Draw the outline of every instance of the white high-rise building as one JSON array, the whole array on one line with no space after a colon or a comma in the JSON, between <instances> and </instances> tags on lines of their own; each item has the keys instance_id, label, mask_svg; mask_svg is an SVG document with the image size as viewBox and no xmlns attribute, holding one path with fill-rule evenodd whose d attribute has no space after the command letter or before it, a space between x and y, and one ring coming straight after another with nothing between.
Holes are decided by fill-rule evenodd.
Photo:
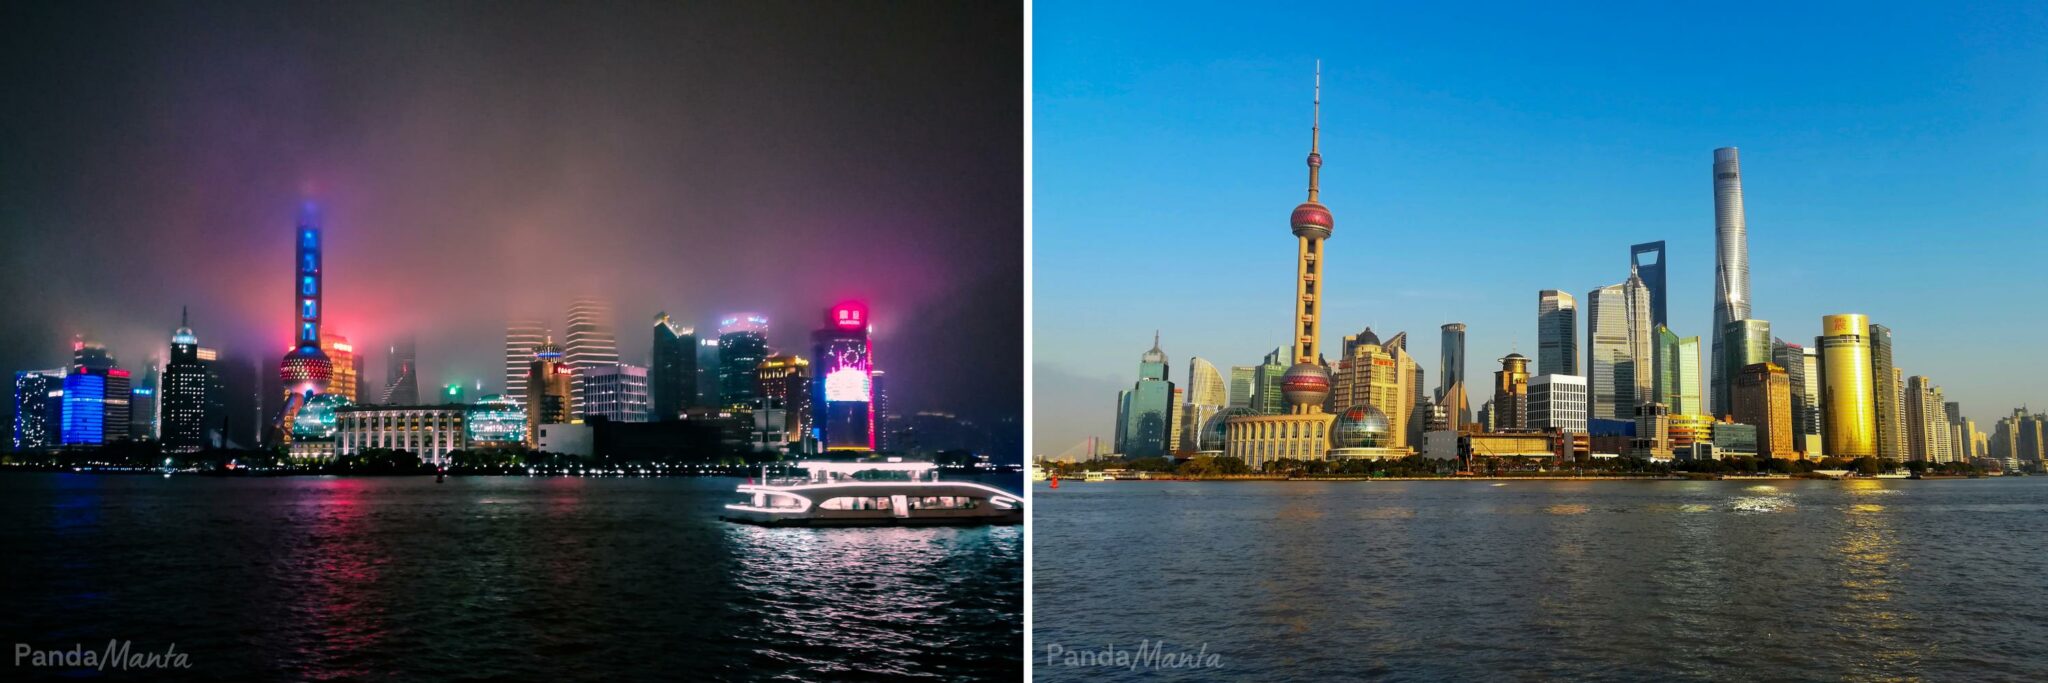
<instances>
[{"instance_id":1,"label":"white high-rise building","mask_svg":"<svg viewBox=\"0 0 2048 683\"><path fill-rule=\"evenodd\" d=\"M1179 436L1182 450L1199 450L1201 430L1213 416L1225 408L1229 402L1229 389L1217 367L1205 359L1193 356L1189 362L1185 401L1180 419L1181 427Z\"/></svg>"},{"instance_id":2,"label":"white high-rise building","mask_svg":"<svg viewBox=\"0 0 2048 683\"><path fill-rule=\"evenodd\" d=\"M1530 378L1528 386L1528 412L1529 428L1537 430L1556 430L1569 433L1583 434L1588 432L1588 388L1586 377L1573 375L1547 374Z\"/></svg>"},{"instance_id":3,"label":"white high-rise building","mask_svg":"<svg viewBox=\"0 0 2048 683\"><path fill-rule=\"evenodd\" d=\"M611 307L595 298L585 297L572 303L567 315L567 333L564 357L572 373L571 384L571 415L581 416L591 414L585 410L586 392L584 377L586 370L617 364L619 360Z\"/></svg>"},{"instance_id":4,"label":"white high-rise building","mask_svg":"<svg viewBox=\"0 0 2048 683\"><path fill-rule=\"evenodd\" d=\"M576 376L582 379L586 392L585 415L589 417L602 416L614 422L646 422L649 418L648 368L629 364L615 363L581 370Z\"/></svg>"},{"instance_id":5,"label":"white high-rise building","mask_svg":"<svg viewBox=\"0 0 2048 683\"><path fill-rule=\"evenodd\" d=\"M526 382L534 350L540 346L548 336L548 331L542 321L535 319L513 319L508 322L505 340L505 368L506 386L505 397L523 405L526 398Z\"/></svg>"}]
</instances>

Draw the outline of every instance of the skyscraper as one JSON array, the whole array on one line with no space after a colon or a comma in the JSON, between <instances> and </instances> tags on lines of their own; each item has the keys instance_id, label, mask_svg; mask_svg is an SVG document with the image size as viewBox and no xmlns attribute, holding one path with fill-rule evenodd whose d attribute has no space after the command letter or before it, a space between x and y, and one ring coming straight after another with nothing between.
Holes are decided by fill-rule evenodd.
<instances>
[{"instance_id":1,"label":"skyscraper","mask_svg":"<svg viewBox=\"0 0 2048 683\"><path fill-rule=\"evenodd\" d=\"M693 405L709 408L719 408L725 405L720 396L721 386L720 341L715 335L700 339L696 348L697 368L696 383L697 393L692 399Z\"/></svg>"},{"instance_id":2,"label":"skyscraper","mask_svg":"<svg viewBox=\"0 0 2048 683\"><path fill-rule=\"evenodd\" d=\"M1732 398L1734 421L1757 427L1757 453L1760 457L1784 459L1798 458L1792 432L1790 382L1783 368L1774 363L1763 362L1746 366L1738 375Z\"/></svg>"},{"instance_id":3,"label":"skyscraper","mask_svg":"<svg viewBox=\"0 0 2048 683\"><path fill-rule=\"evenodd\" d=\"M1741 319L1729 322L1722 330L1720 344L1723 359L1735 374L1739 374L1742 369L1754 364L1771 362L1772 356L1770 328L1767 320ZM1729 403L1714 407L1714 417L1724 417L1733 414L1732 389L1722 396Z\"/></svg>"},{"instance_id":4,"label":"skyscraper","mask_svg":"<svg viewBox=\"0 0 2048 683\"><path fill-rule=\"evenodd\" d=\"M1467 393L1465 367L1465 341L1467 326L1462 323L1449 323L1442 326L1441 333L1439 386L1435 395L1436 403L1444 408L1454 430L1472 421Z\"/></svg>"},{"instance_id":5,"label":"skyscraper","mask_svg":"<svg viewBox=\"0 0 2048 683\"><path fill-rule=\"evenodd\" d=\"M1680 338L1667 327L1657 326L1652 365L1655 369L1653 388L1654 400L1667 406L1671 415L1704 415L1702 409L1699 336Z\"/></svg>"},{"instance_id":6,"label":"skyscraper","mask_svg":"<svg viewBox=\"0 0 2048 683\"><path fill-rule=\"evenodd\" d=\"M321 335L321 350L329 358L333 368L333 376L327 389L321 393L334 394L348 398L351 403L358 402L359 380L359 357L354 353L352 345L345 336L324 331Z\"/></svg>"},{"instance_id":7,"label":"skyscraper","mask_svg":"<svg viewBox=\"0 0 2048 683\"><path fill-rule=\"evenodd\" d=\"M758 397L756 371L759 365L769 355L767 343L768 321L764 315L745 313L727 316L719 326L718 351L719 398L722 406L736 410L750 410Z\"/></svg>"},{"instance_id":8,"label":"skyscraper","mask_svg":"<svg viewBox=\"0 0 2048 683\"><path fill-rule=\"evenodd\" d=\"M281 439L289 439L291 416L304 401L327 389L334 376L335 366L323 350L320 326L322 313L323 287L321 229L317 206L309 202L302 206L296 231L295 286L295 347L282 358L279 367L279 376L285 389L285 400L272 426Z\"/></svg>"},{"instance_id":9,"label":"skyscraper","mask_svg":"<svg viewBox=\"0 0 2048 683\"><path fill-rule=\"evenodd\" d=\"M1528 358L1517 353L1512 353L1498 360L1503 368L1495 373L1495 387L1491 402L1493 418L1489 431L1521 431L1529 429L1529 387Z\"/></svg>"},{"instance_id":10,"label":"skyscraper","mask_svg":"<svg viewBox=\"0 0 2048 683\"><path fill-rule=\"evenodd\" d=\"M1170 455L1175 442L1171 429L1175 407L1173 403L1174 386L1170 379L1168 360L1155 333L1155 345L1141 356L1138 379L1133 388L1125 392L1120 411L1118 428L1123 440L1117 446L1118 451L1129 457L1150 457Z\"/></svg>"},{"instance_id":11,"label":"skyscraper","mask_svg":"<svg viewBox=\"0 0 2048 683\"><path fill-rule=\"evenodd\" d=\"M586 394L586 417L603 417L613 422L647 422L649 416L648 401L648 369L630 364L614 363L586 368L576 375L583 378Z\"/></svg>"},{"instance_id":12,"label":"skyscraper","mask_svg":"<svg viewBox=\"0 0 2048 683\"><path fill-rule=\"evenodd\" d=\"M55 448L61 445L61 429L66 368L16 372L14 389L15 413L12 444L15 451Z\"/></svg>"},{"instance_id":13,"label":"skyscraper","mask_svg":"<svg viewBox=\"0 0 2048 683\"><path fill-rule=\"evenodd\" d=\"M1413 411L1410 375L1402 370L1404 366L1414 364L1403 349L1385 344L1368 328L1357 335L1345 335L1333 382L1332 397L1338 411L1346 411L1362 405L1374 408L1388 420L1390 431L1382 448L1406 448L1409 444L1407 426Z\"/></svg>"},{"instance_id":14,"label":"skyscraper","mask_svg":"<svg viewBox=\"0 0 2048 683\"><path fill-rule=\"evenodd\" d=\"M1221 374L1215 365L1201 357L1191 357L1189 361L1185 403L1182 407L1182 428L1178 433L1181 448L1187 450L1199 450L1201 431L1211 417L1223 410L1228 402L1228 390Z\"/></svg>"},{"instance_id":15,"label":"skyscraper","mask_svg":"<svg viewBox=\"0 0 2048 683\"><path fill-rule=\"evenodd\" d=\"M1807 359L1807 349L1800 345L1788 343L1779 338L1772 341L1772 362L1784 368L1789 382L1794 447L1809 457L1818 457L1818 396L1811 390L1815 385L1815 378L1808 376Z\"/></svg>"},{"instance_id":16,"label":"skyscraper","mask_svg":"<svg viewBox=\"0 0 2048 683\"><path fill-rule=\"evenodd\" d=\"M1530 379L1528 385L1528 428L1535 430L1551 430L1575 434L1587 434L1587 386L1584 378L1572 375L1539 375Z\"/></svg>"},{"instance_id":17,"label":"skyscraper","mask_svg":"<svg viewBox=\"0 0 2048 683\"><path fill-rule=\"evenodd\" d=\"M160 388L159 359L153 359L145 368L143 378L131 391L129 435L132 440L158 440L158 400Z\"/></svg>"},{"instance_id":18,"label":"skyscraper","mask_svg":"<svg viewBox=\"0 0 2048 683\"><path fill-rule=\"evenodd\" d=\"M694 329L672 322L666 312L656 315L653 328L652 363L650 370L650 389L652 396L652 411L657 421L677 419L694 401L696 392L697 360L696 354L697 340Z\"/></svg>"},{"instance_id":19,"label":"skyscraper","mask_svg":"<svg viewBox=\"0 0 2048 683\"><path fill-rule=\"evenodd\" d=\"M1802 349L1804 370L1803 380L1805 386L1804 393L1808 406L1808 421L1794 426L1801 434L1801 449L1810 457L1823 457L1827 455L1824 445L1825 422L1822 401L1820 350L1816 344Z\"/></svg>"},{"instance_id":20,"label":"skyscraper","mask_svg":"<svg viewBox=\"0 0 2048 683\"><path fill-rule=\"evenodd\" d=\"M828 450L876 450L875 425L872 412L871 343L872 323L867 305L850 301L837 304L826 311L825 324L813 333L812 365L818 379L812 383L810 400L817 413L815 424L822 445Z\"/></svg>"},{"instance_id":21,"label":"skyscraper","mask_svg":"<svg viewBox=\"0 0 2048 683\"><path fill-rule=\"evenodd\" d=\"M785 354L776 354L765 359L757 369L757 389L762 407L768 414L756 413L757 423L778 433L764 436L762 440L772 444L802 443L806 438L816 438L817 426L812 407L818 404L813 395L815 384L812 380L811 362L800 356ZM768 418L781 419L778 424Z\"/></svg>"},{"instance_id":22,"label":"skyscraper","mask_svg":"<svg viewBox=\"0 0 2048 683\"><path fill-rule=\"evenodd\" d=\"M1654 378L1651 366L1654 361L1648 290L1633 271L1626 282L1599 288L1589 293L1587 363L1592 419L1627 420L1636 417L1635 405L1653 401Z\"/></svg>"},{"instance_id":23,"label":"skyscraper","mask_svg":"<svg viewBox=\"0 0 2048 683\"><path fill-rule=\"evenodd\" d=\"M1575 375L1579 373L1577 354L1577 306L1573 295L1560 290L1541 290L1539 295L1537 374Z\"/></svg>"},{"instance_id":24,"label":"skyscraper","mask_svg":"<svg viewBox=\"0 0 2048 683\"><path fill-rule=\"evenodd\" d=\"M1893 362L1893 343L1891 330L1884 325L1870 324L1868 328L1871 371L1873 378L1873 398L1875 406L1876 454L1879 458L1903 461L1907 456L1907 430L1903 413L1904 388L1900 381L1900 374Z\"/></svg>"},{"instance_id":25,"label":"skyscraper","mask_svg":"<svg viewBox=\"0 0 2048 683\"><path fill-rule=\"evenodd\" d=\"M1286 365L1281 362L1282 349L1277 348L1262 359L1261 365L1255 367L1251 408L1262 414L1279 414L1283 412L1284 404L1282 399L1280 381L1287 369Z\"/></svg>"},{"instance_id":26,"label":"skyscraper","mask_svg":"<svg viewBox=\"0 0 2048 683\"><path fill-rule=\"evenodd\" d=\"M505 340L506 378L505 398L523 405L527 404L527 382L535 352L548 336L548 330L540 319L516 318L508 321Z\"/></svg>"},{"instance_id":27,"label":"skyscraper","mask_svg":"<svg viewBox=\"0 0 2048 683\"><path fill-rule=\"evenodd\" d=\"M567 314L567 342L565 348L565 358L572 374L572 415L585 416L586 389L583 380L583 369L600 367L617 364L619 360L612 311L609 305L593 297L585 297L572 302Z\"/></svg>"},{"instance_id":28,"label":"skyscraper","mask_svg":"<svg viewBox=\"0 0 2048 683\"><path fill-rule=\"evenodd\" d=\"M104 345L78 337L74 339L72 364L64 376L60 431L61 443L65 445L98 445L109 442L126 440L129 436L131 389L131 374L119 367Z\"/></svg>"},{"instance_id":29,"label":"skyscraper","mask_svg":"<svg viewBox=\"0 0 2048 683\"><path fill-rule=\"evenodd\" d=\"M1877 455L1876 407L1869 335L1871 331L1867 316L1859 314L1836 314L1822 317L1822 334L1815 342L1820 352L1822 425L1824 432L1824 452L1829 456L1851 458Z\"/></svg>"},{"instance_id":30,"label":"skyscraper","mask_svg":"<svg viewBox=\"0 0 2048 683\"><path fill-rule=\"evenodd\" d=\"M63 377L60 441L65 446L95 446L105 443L104 427L106 383L105 374L78 372L74 369Z\"/></svg>"},{"instance_id":31,"label":"skyscraper","mask_svg":"<svg viewBox=\"0 0 2048 683\"><path fill-rule=\"evenodd\" d=\"M539 446L540 425L568 423L570 419L571 391L571 374L565 366L562 348L545 337L534 349L528 366L529 370L526 383L527 446L531 448Z\"/></svg>"},{"instance_id":32,"label":"skyscraper","mask_svg":"<svg viewBox=\"0 0 2048 683\"><path fill-rule=\"evenodd\" d=\"M386 381L379 401L386 405L419 405L419 398L415 340L409 335L401 338L387 348Z\"/></svg>"},{"instance_id":33,"label":"skyscraper","mask_svg":"<svg viewBox=\"0 0 2048 683\"><path fill-rule=\"evenodd\" d=\"M1228 407L1252 407L1254 402L1255 390L1256 385L1255 381L1257 366L1231 366L1230 371L1228 389Z\"/></svg>"},{"instance_id":34,"label":"skyscraper","mask_svg":"<svg viewBox=\"0 0 2048 683\"><path fill-rule=\"evenodd\" d=\"M870 373L874 398L872 409L876 428L876 446L878 450L897 450L899 447L893 435L896 415L892 412L886 372L880 369L872 369Z\"/></svg>"},{"instance_id":35,"label":"skyscraper","mask_svg":"<svg viewBox=\"0 0 2048 683\"><path fill-rule=\"evenodd\" d=\"M1731 363L1723 354L1723 332L1731 321L1748 319L1751 309L1745 220L1738 150L1732 147L1714 149L1713 173L1716 241L1714 325L1711 331L1713 364L1710 387L1711 403L1716 415L1726 415L1729 405L1727 395L1731 387L1734 371L1745 364Z\"/></svg>"},{"instance_id":36,"label":"skyscraper","mask_svg":"<svg viewBox=\"0 0 2048 683\"><path fill-rule=\"evenodd\" d=\"M1669 325L1666 303L1666 255L1665 242L1660 240L1631 246L1630 253L1632 266L1644 282L1649 291L1652 326Z\"/></svg>"},{"instance_id":37,"label":"skyscraper","mask_svg":"<svg viewBox=\"0 0 2048 683\"><path fill-rule=\"evenodd\" d=\"M1904 419L1907 425L1907 459L1931 462L1953 462L1958 460L1950 440L1949 420L1943 404L1946 402L1940 388L1933 385L1928 377L1916 375L1907 379Z\"/></svg>"}]
</instances>

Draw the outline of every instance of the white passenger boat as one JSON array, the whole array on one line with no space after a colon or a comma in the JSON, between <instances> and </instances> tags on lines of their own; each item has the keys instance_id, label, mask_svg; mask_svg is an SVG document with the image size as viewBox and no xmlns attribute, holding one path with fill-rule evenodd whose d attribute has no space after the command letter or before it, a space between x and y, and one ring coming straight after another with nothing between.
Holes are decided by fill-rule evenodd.
<instances>
[{"instance_id":1,"label":"white passenger boat","mask_svg":"<svg viewBox=\"0 0 2048 683\"><path fill-rule=\"evenodd\" d=\"M937 479L935 464L920 462L870 462L844 463L805 461L795 465L807 472L807 476L767 480L738 486L741 501L725 505L723 520L772 526L899 526L1016 524L1023 523L1023 496L974 482L942 482Z\"/></svg>"}]
</instances>

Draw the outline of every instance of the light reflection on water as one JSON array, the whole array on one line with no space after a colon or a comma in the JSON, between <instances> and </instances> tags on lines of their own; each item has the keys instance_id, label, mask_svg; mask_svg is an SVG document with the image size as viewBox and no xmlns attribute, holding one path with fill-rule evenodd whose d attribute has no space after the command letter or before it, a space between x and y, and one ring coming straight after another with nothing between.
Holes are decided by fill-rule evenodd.
<instances>
[{"instance_id":1,"label":"light reflection on water","mask_svg":"<svg viewBox=\"0 0 2048 683\"><path fill-rule=\"evenodd\" d=\"M625 680L786 678L790 680L1012 678L1022 665L1022 528L766 530L716 520L737 479L448 478L251 478L0 475L0 519L0 552L9 557L9 587L0 591L0 623L23 642L90 642L118 636L155 651L174 641L203 677L230 680L529 678L538 672L615 673Z\"/></svg>"},{"instance_id":2,"label":"light reflection on water","mask_svg":"<svg viewBox=\"0 0 2048 683\"><path fill-rule=\"evenodd\" d=\"M2048 524L2048 478L1985 481L1521 482L1506 488L1471 482L1381 483L1171 483L1051 491L1036 487L1034 643L1118 644L1129 649L1142 639L1211 646L1235 678L1463 680L2048 680L2048 619ZM1038 669L1043 680L1211 680L1201 674ZM1170 535L1140 521L1173 519ZM1313 499L1316 515L1296 508Z\"/></svg>"}]
</instances>

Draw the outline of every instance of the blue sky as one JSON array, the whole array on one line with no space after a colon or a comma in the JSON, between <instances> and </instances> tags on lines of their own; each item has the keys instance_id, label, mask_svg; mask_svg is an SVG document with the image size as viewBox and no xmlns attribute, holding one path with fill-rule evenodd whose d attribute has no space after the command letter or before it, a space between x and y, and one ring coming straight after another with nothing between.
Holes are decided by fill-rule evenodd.
<instances>
[{"instance_id":1,"label":"blue sky","mask_svg":"<svg viewBox=\"0 0 2048 683\"><path fill-rule=\"evenodd\" d=\"M1034 452L1055 455L1089 435L1110 437L1115 392L1135 381L1137 360L1158 329L1178 383L1192 354L1222 366L1253 364L1286 338L1294 252L1286 215L1304 196L1314 59L1323 59L1323 199L1337 219L1328 250L1324 351L1368 324L1383 337L1404 329L1434 388L1439 324L1469 323L1467 373L1485 379L1512 348L1533 356L1537 290L1586 291L1626 279L1630 243L1668 241L1670 323L1681 336L1704 335L1711 320L1713 237L1711 149L1730 145L1742 149L1755 317L1771 321L1775 337L1810 344L1825 313L1860 312L1896 329L1899 367L1931 378L1983 428L2021 402L2048 406L2048 364L2038 359L2048 325L2048 8L2035 4L1699 3L1627 8L1529 3L1416 6L1165 4L1150 7L1046 1L1034 4Z\"/></svg>"}]
</instances>

